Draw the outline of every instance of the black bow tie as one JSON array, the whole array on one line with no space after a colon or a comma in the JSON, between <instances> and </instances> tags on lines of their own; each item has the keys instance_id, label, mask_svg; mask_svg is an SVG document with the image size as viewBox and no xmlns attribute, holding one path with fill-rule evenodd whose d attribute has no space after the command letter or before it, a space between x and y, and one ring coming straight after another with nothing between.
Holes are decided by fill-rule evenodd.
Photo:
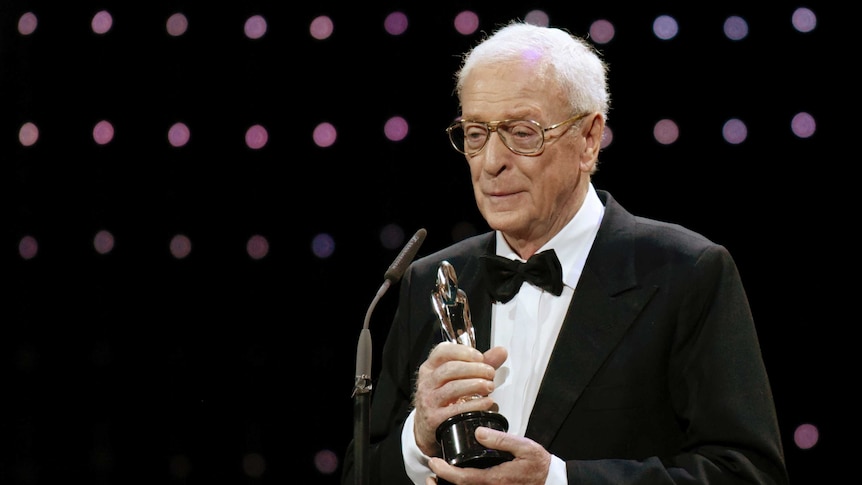
<instances>
[{"instance_id":1,"label":"black bow tie","mask_svg":"<svg viewBox=\"0 0 862 485\"><path fill-rule=\"evenodd\" d=\"M489 283L489 293L494 300L505 303L512 299L519 290L523 282L526 281L558 296L562 293L563 288L562 275L562 268L554 250L552 249L533 254L526 262L518 261L495 255L484 255L480 257L480 263Z\"/></svg>"}]
</instances>

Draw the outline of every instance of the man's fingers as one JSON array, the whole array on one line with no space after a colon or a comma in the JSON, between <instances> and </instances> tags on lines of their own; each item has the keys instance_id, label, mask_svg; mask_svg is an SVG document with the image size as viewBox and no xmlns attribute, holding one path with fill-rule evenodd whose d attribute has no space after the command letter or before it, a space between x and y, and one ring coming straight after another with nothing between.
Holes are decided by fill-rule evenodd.
<instances>
[{"instance_id":1,"label":"man's fingers","mask_svg":"<svg viewBox=\"0 0 862 485\"><path fill-rule=\"evenodd\" d=\"M490 428L484 427L478 427L475 432L475 437L481 444L491 449L511 452L515 455L515 450L518 446L520 442L515 435Z\"/></svg>"},{"instance_id":2,"label":"man's fingers","mask_svg":"<svg viewBox=\"0 0 862 485\"><path fill-rule=\"evenodd\" d=\"M471 346L447 342L441 342L433 348L427 360L435 367L449 360L459 360L471 362L482 362L484 358L483 354L479 351Z\"/></svg>"},{"instance_id":3,"label":"man's fingers","mask_svg":"<svg viewBox=\"0 0 862 485\"><path fill-rule=\"evenodd\" d=\"M498 346L490 349L484 353L484 362L489 365L491 365L494 369L498 369L504 363L508 356L507 349Z\"/></svg>"}]
</instances>

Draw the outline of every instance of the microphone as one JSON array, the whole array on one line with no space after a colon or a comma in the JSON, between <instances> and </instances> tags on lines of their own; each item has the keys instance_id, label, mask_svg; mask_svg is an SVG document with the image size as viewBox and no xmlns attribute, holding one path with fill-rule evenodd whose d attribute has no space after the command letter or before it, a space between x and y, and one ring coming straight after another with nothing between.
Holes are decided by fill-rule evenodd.
<instances>
[{"instance_id":1,"label":"microphone","mask_svg":"<svg viewBox=\"0 0 862 485\"><path fill-rule=\"evenodd\" d=\"M427 234L426 229L420 228L406 244L384 274L385 279L373 300L366 313L362 331L357 349L356 376L354 395L358 392L368 392L371 388L370 382L372 349L369 325L372 312L378 302L391 285L398 282L416 255Z\"/></svg>"},{"instance_id":2,"label":"microphone","mask_svg":"<svg viewBox=\"0 0 862 485\"><path fill-rule=\"evenodd\" d=\"M428 232L424 228L420 228L406 244L400 253L389 267L384 276L386 280L395 283L399 281L406 269L415 257Z\"/></svg>"},{"instance_id":3,"label":"microphone","mask_svg":"<svg viewBox=\"0 0 862 485\"><path fill-rule=\"evenodd\" d=\"M372 388L371 379L372 342L369 326L371 314L377 303L391 285L398 282L416 255L427 234L426 229L420 228L406 244L384 274L384 281L373 300L366 313L363 326L357 346L356 373L353 395L355 399L354 406L354 466L356 470L355 481L356 485L367 485L369 481L367 463L369 443L368 439L370 415L369 410L369 394Z\"/></svg>"}]
</instances>

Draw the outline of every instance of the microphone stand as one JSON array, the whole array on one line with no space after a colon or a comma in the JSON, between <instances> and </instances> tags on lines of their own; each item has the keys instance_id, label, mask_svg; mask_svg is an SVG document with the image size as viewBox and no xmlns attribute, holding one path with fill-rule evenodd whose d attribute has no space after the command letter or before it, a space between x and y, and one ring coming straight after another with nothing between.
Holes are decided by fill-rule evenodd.
<instances>
[{"instance_id":1,"label":"microphone stand","mask_svg":"<svg viewBox=\"0 0 862 485\"><path fill-rule=\"evenodd\" d=\"M369 326L371 313L378 302L391 284L391 279L386 279L381 286L366 313L363 327L361 331L357 347L356 376L353 394L354 400L354 465L356 469L355 480L355 485L369 485L369 472L367 467L369 447L370 399L372 387L371 372L372 342Z\"/></svg>"},{"instance_id":2,"label":"microphone stand","mask_svg":"<svg viewBox=\"0 0 862 485\"><path fill-rule=\"evenodd\" d=\"M371 314L374 308L383 295L392 284L400 280L407 267L416 255L427 234L425 229L421 227L407 243L385 273L385 279L371 303L366 313L363 326L357 346L356 375L353 394L354 402L354 449L355 485L369 485L368 459L370 444L369 434L370 418L370 395L372 387L371 370L372 349L371 334L369 328Z\"/></svg>"}]
</instances>

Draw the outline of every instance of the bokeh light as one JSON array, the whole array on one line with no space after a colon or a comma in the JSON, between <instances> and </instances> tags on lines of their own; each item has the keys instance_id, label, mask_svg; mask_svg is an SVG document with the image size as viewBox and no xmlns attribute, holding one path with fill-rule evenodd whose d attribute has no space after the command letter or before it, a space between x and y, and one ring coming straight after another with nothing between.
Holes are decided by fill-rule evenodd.
<instances>
[{"instance_id":1,"label":"bokeh light","mask_svg":"<svg viewBox=\"0 0 862 485\"><path fill-rule=\"evenodd\" d=\"M801 32L805 33L813 31L817 25L817 18L815 14L811 9L804 7L800 7L793 11L791 22L794 28Z\"/></svg>"},{"instance_id":2,"label":"bokeh light","mask_svg":"<svg viewBox=\"0 0 862 485\"><path fill-rule=\"evenodd\" d=\"M533 25L545 26L549 26L550 22L550 18L546 11L542 10L530 10L524 17L524 21Z\"/></svg>"},{"instance_id":3,"label":"bokeh light","mask_svg":"<svg viewBox=\"0 0 862 485\"><path fill-rule=\"evenodd\" d=\"M30 122L25 122L19 130L19 141L22 146L32 146L38 141L39 137L39 129L34 123Z\"/></svg>"},{"instance_id":4,"label":"bokeh light","mask_svg":"<svg viewBox=\"0 0 862 485\"><path fill-rule=\"evenodd\" d=\"M251 236L247 242L246 249L247 253L252 259L257 260L263 259L265 257L269 254L270 248L268 239L261 235L257 234L252 236Z\"/></svg>"},{"instance_id":5,"label":"bokeh light","mask_svg":"<svg viewBox=\"0 0 862 485\"><path fill-rule=\"evenodd\" d=\"M100 230L95 234L93 242L93 246L97 253L102 254L108 254L113 250L115 242L114 237L112 233L106 230Z\"/></svg>"},{"instance_id":6,"label":"bokeh light","mask_svg":"<svg viewBox=\"0 0 862 485\"><path fill-rule=\"evenodd\" d=\"M244 27L244 34L251 39L260 39L266 34L267 28L267 23L265 18L260 15L253 15L246 20Z\"/></svg>"},{"instance_id":7,"label":"bokeh light","mask_svg":"<svg viewBox=\"0 0 862 485\"><path fill-rule=\"evenodd\" d=\"M315 236L312 241L311 248L313 254L317 257L323 259L331 257L335 250L335 242L332 236L326 233L322 233Z\"/></svg>"},{"instance_id":8,"label":"bokeh light","mask_svg":"<svg viewBox=\"0 0 862 485\"><path fill-rule=\"evenodd\" d=\"M322 474L327 475L335 474L338 469L339 459L335 452L331 450L322 450L315 454L314 460L315 466Z\"/></svg>"},{"instance_id":9,"label":"bokeh light","mask_svg":"<svg viewBox=\"0 0 862 485\"><path fill-rule=\"evenodd\" d=\"M722 131L722 135L728 143L736 145L745 141L748 135L747 128L744 122L735 118L727 121L723 126Z\"/></svg>"},{"instance_id":10,"label":"bokeh light","mask_svg":"<svg viewBox=\"0 0 862 485\"><path fill-rule=\"evenodd\" d=\"M255 150L261 149L267 144L269 135L267 129L261 125L256 124L248 128L245 135L245 142L248 147Z\"/></svg>"},{"instance_id":11,"label":"bokeh light","mask_svg":"<svg viewBox=\"0 0 862 485\"><path fill-rule=\"evenodd\" d=\"M405 139L409 131L408 123L403 117L395 116L385 122L384 130L385 136L392 141L401 141Z\"/></svg>"},{"instance_id":12,"label":"bokeh light","mask_svg":"<svg viewBox=\"0 0 862 485\"><path fill-rule=\"evenodd\" d=\"M190 136L190 131L188 127L185 123L179 122L171 126L168 132L168 140L171 145L175 147L180 147L184 146L189 142Z\"/></svg>"},{"instance_id":13,"label":"bokeh light","mask_svg":"<svg viewBox=\"0 0 862 485\"><path fill-rule=\"evenodd\" d=\"M316 39L321 40L327 39L334 33L334 24L330 17L326 16L319 16L312 20L309 29L311 36Z\"/></svg>"},{"instance_id":14,"label":"bokeh light","mask_svg":"<svg viewBox=\"0 0 862 485\"><path fill-rule=\"evenodd\" d=\"M244 473L249 477L259 479L263 476L266 470L266 461L262 455L258 453L247 453L243 458L242 464Z\"/></svg>"},{"instance_id":15,"label":"bokeh light","mask_svg":"<svg viewBox=\"0 0 862 485\"><path fill-rule=\"evenodd\" d=\"M91 22L91 27L93 32L97 34L104 34L111 30L113 23L113 17L109 12L105 10L101 10L94 15Z\"/></svg>"},{"instance_id":16,"label":"bokeh light","mask_svg":"<svg viewBox=\"0 0 862 485\"><path fill-rule=\"evenodd\" d=\"M19 242L18 249L19 254L22 259L28 260L33 259L37 254L39 250L39 245L37 240L32 236L28 235L21 238Z\"/></svg>"},{"instance_id":17,"label":"bokeh light","mask_svg":"<svg viewBox=\"0 0 862 485\"><path fill-rule=\"evenodd\" d=\"M403 12L398 11L388 14L384 21L384 29L390 34L396 36L402 35L407 30L409 22L407 17Z\"/></svg>"},{"instance_id":18,"label":"bokeh light","mask_svg":"<svg viewBox=\"0 0 862 485\"><path fill-rule=\"evenodd\" d=\"M679 126L672 120L668 119L664 119L657 122L654 127L653 134L655 140L664 145L670 145L677 141L679 137Z\"/></svg>"},{"instance_id":19,"label":"bokeh light","mask_svg":"<svg viewBox=\"0 0 862 485\"><path fill-rule=\"evenodd\" d=\"M806 450L815 446L819 440L819 431L817 427L811 424L802 424L795 429L793 437L794 443L801 449Z\"/></svg>"},{"instance_id":20,"label":"bokeh light","mask_svg":"<svg viewBox=\"0 0 862 485\"><path fill-rule=\"evenodd\" d=\"M613 129L608 125L606 125L601 142L601 148L603 149L608 147L612 144L613 140Z\"/></svg>"},{"instance_id":21,"label":"bokeh light","mask_svg":"<svg viewBox=\"0 0 862 485\"><path fill-rule=\"evenodd\" d=\"M466 10L461 12L455 17L454 26L457 31L463 35L470 35L477 31L479 27L479 16L473 11Z\"/></svg>"},{"instance_id":22,"label":"bokeh light","mask_svg":"<svg viewBox=\"0 0 862 485\"><path fill-rule=\"evenodd\" d=\"M335 128L331 123L325 122L316 126L313 132L313 140L318 146L323 148L332 146L335 142L337 138L337 133Z\"/></svg>"},{"instance_id":23,"label":"bokeh light","mask_svg":"<svg viewBox=\"0 0 862 485\"><path fill-rule=\"evenodd\" d=\"M169 245L170 254L177 259L185 259L191 253L192 245L190 238L183 234L177 234L171 238Z\"/></svg>"},{"instance_id":24,"label":"bokeh light","mask_svg":"<svg viewBox=\"0 0 862 485\"><path fill-rule=\"evenodd\" d=\"M33 12L24 12L19 19L17 27L20 34L26 36L30 35L34 33L38 25L38 19Z\"/></svg>"},{"instance_id":25,"label":"bokeh light","mask_svg":"<svg viewBox=\"0 0 862 485\"><path fill-rule=\"evenodd\" d=\"M380 233L380 240L383 247L387 249L396 249L402 246L405 241L405 234L403 228L396 224L387 224L382 229Z\"/></svg>"},{"instance_id":26,"label":"bokeh light","mask_svg":"<svg viewBox=\"0 0 862 485\"><path fill-rule=\"evenodd\" d=\"M184 35L188 28L188 19L183 13L174 13L166 20L166 32L171 36L176 37Z\"/></svg>"},{"instance_id":27,"label":"bokeh light","mask_svg":"<svg viewBox=\"0 0 862 485\"><path fill-rule=\"evenodd\" d=\"M607 44L614 38L615 32L613 24L609 21L604 19L600 19L593 22L590 26L590 38L597 44Z\"/></svg>"},{"instance_id":28,"label":"bokeh light","mask_svg":"<svg viewBox=\"0 0 862 485\"><path fill-rule=\"evenodd\" d=\"M653 23L653 30L655 34L659 39L666 40L672 39L678 34L679 28L677 21L674 17L667 15L662 15L657 17Z\"/></svg>"},{"instance_id":29,"label":"bokeh light","mask_svg":"<svg viewBox=\"0 0 862 485\"><path fill-rule=\"evenodd\" d=\"M801 138L808 138L814 135L816 128L816 123L814 117L810 114L806 112L801 112L793 116L791 126L792 132L797 136Z\"/></svg>"},{"instance_id":30,"label":"bokeh light","mask_svg":"<svg viewBox=\"0 0 862 485\"><path fill-rule=\"evenodd\" d=\"M93 140L100 145L105 145L111 142L114 137L114 128L110 121L102 120L95 125L92 132Z\"/></svg>"},{"instance_id":31,"label":"bokeh light","mask_svg":"<svg viewBox=\"0 0 862 485\"><path fill-rule=\"evenodd\" d=\"M745 38L748 34L748 25L744 18L737 16L730 16L725 20L724 27L724 34L731 40L737 41Z\"/></svg>"}]
</instances>

